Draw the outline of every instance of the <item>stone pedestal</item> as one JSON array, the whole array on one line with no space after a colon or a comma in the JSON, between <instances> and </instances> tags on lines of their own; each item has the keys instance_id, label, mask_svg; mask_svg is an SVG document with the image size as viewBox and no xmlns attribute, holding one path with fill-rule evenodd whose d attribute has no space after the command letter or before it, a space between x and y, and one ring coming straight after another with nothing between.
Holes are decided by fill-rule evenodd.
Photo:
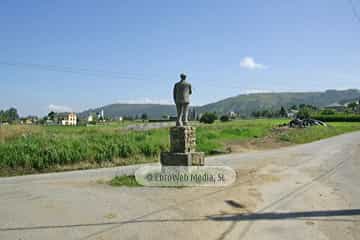
<instances>
[{"instance_id":1,"label":"stone pedestal","mask_svg":"<svg viewBox=\"0 0 360 240\"><path fill-rule=\"evenodd\" d=\"M170 128L170 152L162 152L160 157L160 161L163 166L204 166L205 157L203 152L196 152L196 142L195 127L189 126L179 126Z\"/></svg>"}]
</instances>

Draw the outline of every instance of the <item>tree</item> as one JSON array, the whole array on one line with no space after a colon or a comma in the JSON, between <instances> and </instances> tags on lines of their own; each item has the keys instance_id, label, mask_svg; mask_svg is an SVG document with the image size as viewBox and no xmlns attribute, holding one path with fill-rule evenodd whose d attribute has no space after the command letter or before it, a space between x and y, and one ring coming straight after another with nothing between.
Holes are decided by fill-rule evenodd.
<instances>
[{"instance_id":1,"label":"tree","mask_svg":"<svg viewBox=\"0 0 360 240\"><path fill-rule=\"evenodd\" d=\"M4 113L4 111L2 110L0 110L0 122L5 122Z\"/></svg>"},{"instance_id":2,"label":"tree","mask_svg":"<svg viewBox=\"0 0 360 240\"><path fill-rule=\"evenodd\" d=\"M348 108L349 108L353 111L355 111L357 107L358 104L355 102L350 103L348 104Z\"/></svg>"},{"instance_id":3,"label":"tree","mask_svg":"<svg viewBox=\"0 0 360 240\"><path fill-rule=\"evenodd\" d=\"M133 121L134 119L134 117L129 115L125 116L123 118L124 121Z\"/></svg>"},{"instance_id":4,"label":"tree","mask_svg":"<svg viewBox=\"0 0 360 240\"><path fill-rule=\"evenodd\" d=\"M298 109L297 105L293 105L289 108L292 110L297 110Z\"/></svg>"},{"instance_id":5,"label":"tree","mask_svg":"<svg viewBox=\"0 0 360 240\"><path fill-rule=\"evenodd\" d=\"M310 109L306 107L302 107L297 114L297 118L303 119L307 119L310 118L311 113Z\"/></svg>"},{"instance_id":6,"label":"tree","mask_svg":"<svg viewBox=\"0 0 360 240\"><path fill-rule=\"evenodd\" d=\"M19 120L19 115L16 108L11 108L9 109L4 112L3 111L2 117L2 121L12 123L18 120Z\"/></svg>"},{"instance_id":7,"label":"tree","mask_svg":"<svg viewBox=\"0 0 360 240\"><path fill-rule=\"evenodd\" d=\"M141 119L144 121L148 119L148 115L145 113L144 113L141 115Z\"/></svg>"},{"instance_id":8,"label":"tree","mask_svg":"<svg viewBox=\"0 0 360 240\"><path fill-rule=\"evenodd\" d=\"M257 118L261 117L261 112L259 111L254 111L254 113L253 111L251 115L254 117Z\"/></svg>"},{"instance_id":9,"label":"tree","mask_svg":"<svg viewBox=\"0 0 360 240\"><path fill-rule=\"evenodd\" d=\"M279 112L280 117L287 117L287 112L283 106L281 106L281 108Z\"/></svg>"},{"instance_id":10,"label":"tree","mask_svg":"<svg viewBox=\"0 0 360 240\"><path fill-rule=\"evenodd\" d=\"M203 114L200 119L200 122L204 123L211 124L216 120L217 120L218 117L217 116L215 113L207 112Z\"/></svg>"},{"instance_id":11,"label":"tree","mask_svg":"<svg viewBox=\"0 0 360 240\"><path fill-rule=\"evenodd\" d=\"M227 115L223 115L220 117L220 121L225 122L229 121L230 119L231 118Z\"/></svg>"},{"instance_id":12,"label":"tree","mask_svg":"<svg viewBox=\"0 0 360 240\"><path fill-rule=\"evenodd\" d=\"M48 113L48 119L54 121L56 116L56 113L53 111L52 111Z\"/></svg>"}]
</instances>

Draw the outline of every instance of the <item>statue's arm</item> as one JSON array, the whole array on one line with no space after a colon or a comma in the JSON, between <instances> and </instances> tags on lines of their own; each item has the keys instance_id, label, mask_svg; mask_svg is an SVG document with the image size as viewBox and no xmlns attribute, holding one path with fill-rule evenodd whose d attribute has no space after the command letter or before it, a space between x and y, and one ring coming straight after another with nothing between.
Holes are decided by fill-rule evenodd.
<instances>
[{"instance_id":1,"label":"statue's arm","mask_svg":"<svg viewBox=\"0 0 360 240\"><path fill-rule=\"evenodd\" d=\"M192 87L193 86L189 85L189 93L191 96L192 92Z\"/></svg>"},{"instance_id":2,"label":"statue's arm","mask_svg":"<svg viewBox=\"0 0 360 240\"><path fill-rule=\"evenodd\" d=\"M173 97L175 103L176 101L176 85L175 83L173 90Z\"/></svg>"}]
</instances>

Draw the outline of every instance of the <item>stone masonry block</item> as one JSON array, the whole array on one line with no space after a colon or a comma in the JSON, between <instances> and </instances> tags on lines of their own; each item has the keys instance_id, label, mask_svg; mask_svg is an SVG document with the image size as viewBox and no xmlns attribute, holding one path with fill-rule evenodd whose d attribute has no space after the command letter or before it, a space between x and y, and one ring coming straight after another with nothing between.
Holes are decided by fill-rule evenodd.
<instances>
[{"instance_id":1,"label":"stone masonry block","mask_svg":"<svg viewBox=\"0 0 360 240\"><path fill-rule=\"evenodd\" d=\"M190 152L195 152L196 148L196 141L195 128L190 126L180 126L182 127L176 126L178 127L174 127L170 128L170 151L173 152L185 153Z\"/></svg>"}]
</instances>

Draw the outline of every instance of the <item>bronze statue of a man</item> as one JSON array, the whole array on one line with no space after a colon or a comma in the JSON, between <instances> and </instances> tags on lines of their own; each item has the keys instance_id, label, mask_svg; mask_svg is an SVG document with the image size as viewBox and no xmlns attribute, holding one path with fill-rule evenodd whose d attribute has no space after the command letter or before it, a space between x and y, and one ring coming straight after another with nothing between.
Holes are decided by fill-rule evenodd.
<instances>
[{"instance_id":1,"label":"bronze statue of a man","mask_svg":"<svg viewBox=\"0 0 360 240\"><path fill-rule=\"evenodd\" d=\"M181 75L180 73L180 81L175 84L174 86L173 95L176 106L177 112L177 120L176 124L177 126L188 125L188 114L189 110L190 96L192 93L191 84L186 81L186 75L182 73Z\"/></svg>"}]
</instances>

